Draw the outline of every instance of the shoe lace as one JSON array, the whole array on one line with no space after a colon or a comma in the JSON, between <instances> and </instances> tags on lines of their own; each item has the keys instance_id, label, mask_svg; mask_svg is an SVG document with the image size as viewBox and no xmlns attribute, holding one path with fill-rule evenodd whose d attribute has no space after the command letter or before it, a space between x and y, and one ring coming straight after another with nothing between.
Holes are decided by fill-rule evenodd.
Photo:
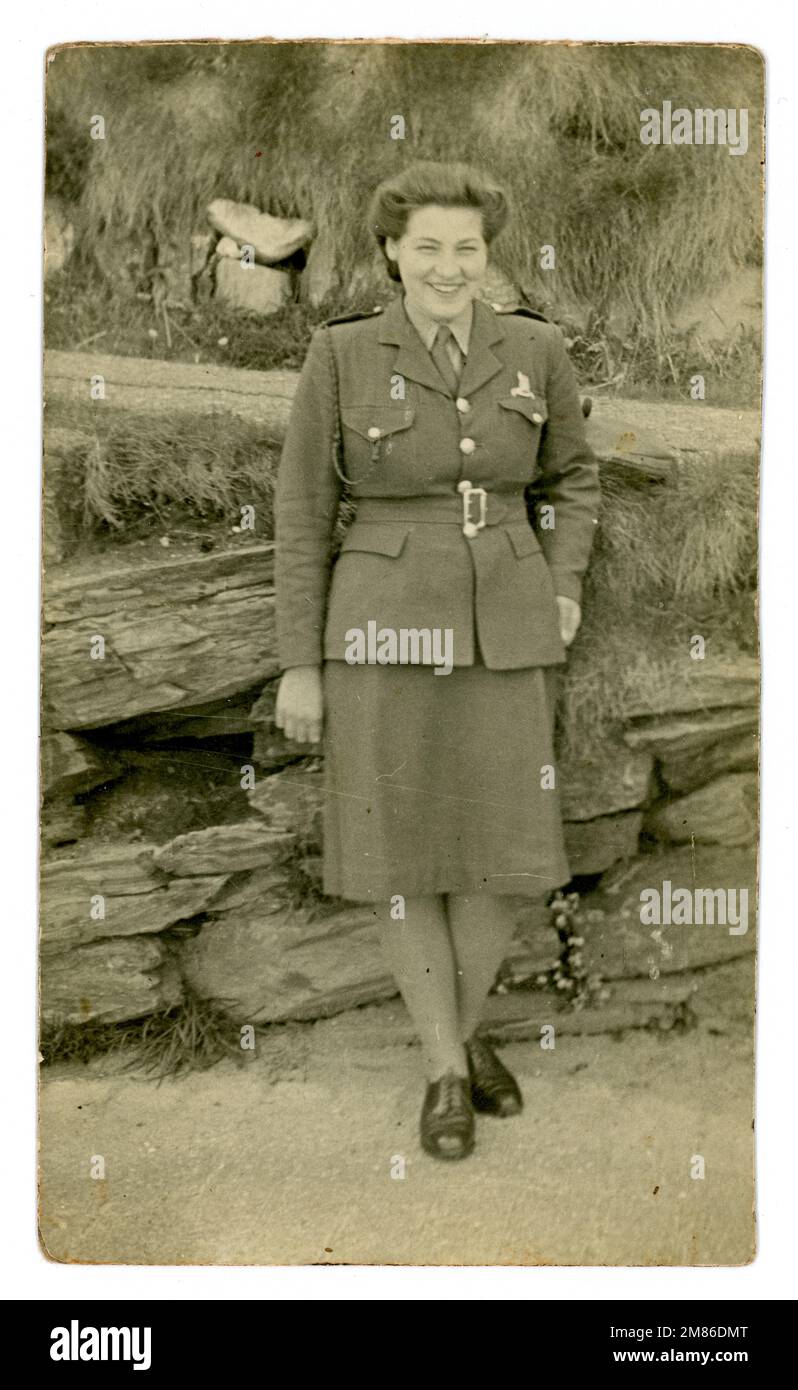
<instances>
[{"instance_id":1,"label":"shoe lace","mask_svg":"<svg viewBox=\"0 0 798 1390\"><path fill-rule=\"evenodd\" d=\"M436 1112L441 1114L455 1110L462 1110L462 1079L452 1071L446 1073L440 1078L438 1100L436 1107Z\"/></svg>"}]
</instances>

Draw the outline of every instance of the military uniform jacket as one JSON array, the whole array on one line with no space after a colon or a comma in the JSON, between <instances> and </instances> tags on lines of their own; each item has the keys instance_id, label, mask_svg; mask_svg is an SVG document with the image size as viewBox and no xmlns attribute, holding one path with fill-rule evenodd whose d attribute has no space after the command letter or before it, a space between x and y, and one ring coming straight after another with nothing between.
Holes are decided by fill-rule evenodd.
<instances>
[{"instance_id":1,"label":"military uniform jacket","mask_svg":"<svg viewBox=\"0 0 798 1390\"><path fill-rule=\"evenodd\" d=\"M322 327L314 333L299 380L279 469L276 496L276 589L278 656L282 668L345 658L352 629L452 629L454 666L472 665L479 653L487 668L503 670L564 662L556 594L578 599L595 531L599 494L596 460L587 442L575 379L559 328L525 313L502 315L476 300L467 359L454 399L399 299L375 315ZM485 526L466 536L458 484L465 480L486 491ZM332 565L333 536L343 486L342 472L358 510ZM537 530L529 523L522 491L533 481L548 508Z\"/></svg>"}]
</instances>

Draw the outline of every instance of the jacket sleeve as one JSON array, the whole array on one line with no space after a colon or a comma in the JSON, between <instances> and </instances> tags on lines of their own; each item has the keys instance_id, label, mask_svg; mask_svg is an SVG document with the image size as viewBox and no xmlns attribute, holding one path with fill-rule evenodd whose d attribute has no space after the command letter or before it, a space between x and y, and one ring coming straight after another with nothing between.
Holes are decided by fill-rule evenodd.
<instances>
[{"instance_id":1,"label":"jacket sleeve","mask_svg":"<svg viewBox=\"0 0 798 1390\"><path fill-rule=\"evenodd\" d=\"M300 665L317 665L323 661L323 636L331 563L331 550L342 485L332 461L337 432L338 403L327 327L315 331L300 375L279 466L275 498L275 573L277 652L281 670Z\"/></svg>"},{"instance_id":2,"label":"jacket sleeve","mask_svg":"<svg viewBox=\"0 0 798 1390\"><path fill-rule=\"evenodd\" d=\"M538 537L552 573L556 594L580 601L583 575L587 567L597 525L600 496L597 460L587 440L576 381L561 330L554 326L550 339L547 385L547 418L538 458L542 474L535 489L542 502L554 508L538 526Z\"/></svg>"}]
</instances>

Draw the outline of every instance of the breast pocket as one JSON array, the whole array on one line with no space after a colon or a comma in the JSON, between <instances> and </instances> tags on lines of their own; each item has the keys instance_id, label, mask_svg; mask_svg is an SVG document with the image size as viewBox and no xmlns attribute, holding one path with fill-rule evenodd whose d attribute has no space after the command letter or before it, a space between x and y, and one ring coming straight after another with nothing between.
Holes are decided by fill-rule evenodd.
<instances>
[{"instance_id":1,"label":"breast pocket","mask_svg":"<svg viewBox=\"0 0 798 1390\"><path fill-rule=\"evenodd\" d=\"M379 477L393 467L403 465L412 466L415 462L415 409L402 403L395 406L367 406L359 405L341 407L344 465L347 476L353 483Z\"/></svg>"},{"instance_id":2,"label":"breast pocket","mask_svg":"<svg viewBox=\"0 0 798 1390\"><path fill-rule=\"evenodd\" d=\"M513 451L517 449L527 464L536 459L548 418L547 404L543 396L509 395L497 401L502 413L502 439Z\"/></svg>"}]
</instances>

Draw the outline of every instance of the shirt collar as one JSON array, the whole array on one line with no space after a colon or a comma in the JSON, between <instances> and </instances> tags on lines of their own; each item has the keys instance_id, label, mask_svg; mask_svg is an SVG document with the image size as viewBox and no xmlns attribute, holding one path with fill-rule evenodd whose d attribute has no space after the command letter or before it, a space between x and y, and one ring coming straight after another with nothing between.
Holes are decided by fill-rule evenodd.
<instances>
[{"instance_id":1,"label":"shirt collar","mask_svg":"<svg viewBox=\"0 0 798 1390\"><path fill-rule=\"evenodd\" d=\"M432 348L440 323L415 304L409 302L405 294L403 301L405 312L410 321L416 329L428 351ZM473 301L470 301L454 319L446 321L463 355L467 357L473 318Z\"/></svg>"}]
</instances>

